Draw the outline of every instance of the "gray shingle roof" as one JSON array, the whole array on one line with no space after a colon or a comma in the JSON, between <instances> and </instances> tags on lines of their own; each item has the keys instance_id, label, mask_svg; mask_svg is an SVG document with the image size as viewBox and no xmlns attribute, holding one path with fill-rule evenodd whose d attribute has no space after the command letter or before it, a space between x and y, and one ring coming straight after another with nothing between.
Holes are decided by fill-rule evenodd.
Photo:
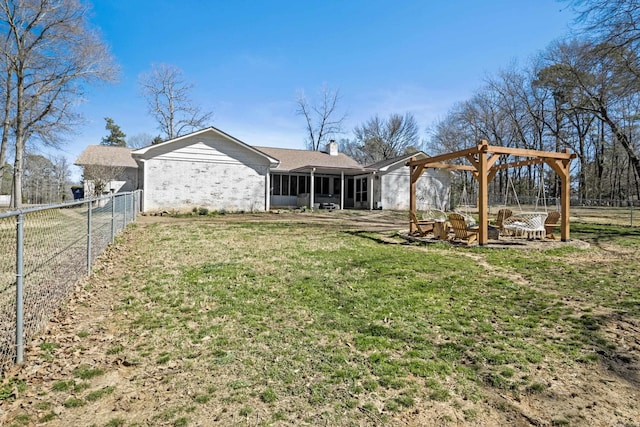
<instances>
[{"instance_id":1,"label":"gray shingle roof","mask_svg":"<svg viewBox=\"0 0 640 427\"><path fill-rule=\"evenodd\" d=\"M332 156L324 152L316 151L254 146L254 148L280 161L279 166L274 170L287 171L301 169L307 167L312 167L330 169L352 169L365 171L360 164L350 157L344 154L340 153L336 156Z\"/></svg>"},{"instance_id":2,"label":"gray shingle roof","mask_svg":"<svg viewBox=\"0 0 640 427\"><path fill-rule=\"evenodd\" d=\"M88 145L73 164L80 166L93 165L136 168L138 167L136 162L131 155L133 149L125 147L108 146L98 145Z\"/></svg>"},{"instance_id":3,"label":"gray shingle roof","mask_svg":"<svg viewBox=\"0 0 640 427\"><path fill-rule=\"evenodd\" d=\"M275 171L290 171L313 167L323 169L339 169L366 172L365 168L353 159L342 153L332 156L325 152L305 150L252 146L252 148L281 162ZM137 168L137 164L131 155L134 150L130 148L98 145L88 145L74 163L80 166L91 165L114 166Z\"/></svg>"}]
</instances>

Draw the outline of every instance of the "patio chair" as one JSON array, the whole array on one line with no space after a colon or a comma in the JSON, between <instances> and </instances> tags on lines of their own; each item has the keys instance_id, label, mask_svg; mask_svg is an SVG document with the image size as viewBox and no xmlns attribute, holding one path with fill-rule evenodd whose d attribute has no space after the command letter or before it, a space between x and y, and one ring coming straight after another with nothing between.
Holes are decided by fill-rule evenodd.
<instances>
[{"instance_id":1,"label":"patio chair","mask_svg":"<svg viewBox=\"0 0 640 427\"><path fill-rule=\"evenodd\" d=\"M472 243L477 240L478 236L478 231L468 229L463 215L456 213L450 213L448 216L448 220L450 225L454 232L454 240L461 240L465 241L468 245Z\"/></svg>"},{"instance_id":2,"label":"patio chair","mask_svg":"<svg viewBox=\"0 0 640 427\"><path fill-rule=\"evenodd\" d=\"M509 209L505 208L498 210L496 221L496 226L499 230L500 235L501 234L507 234L507 230L504 229L503 223L505 219L510 217L511 215L512 217L512 211Z\"/></svg>"},{"instance_id":3,"label":"patio chair","mask_svg":"<svg viewBox=\"0 0 640 427\"><path fill-rule=\"evenodd\" d=\"M415 225L416 231L413 233L418 235L416 236L422 237L428 234L433 232L435 222L432 220L418 220L417 216L412 212L410 212L410 221Z\"/></svg>"},{"instance_id":4,"label":"patio chair","mask_svg":"<svg viewBox=\"0 0 640 427\"><path fill-rule=\"evenodd\" d=\"M556 239L553 234L553 230L559 226L558 222L560 219L560 212L556 211L551 211L553 212L549 212L544 222L545 233L547 238L555 240Z\"/></svg>"},{"instance_id":5,"label":"patio chair","mask_svg":"<svg viewBox=\"0 0 640 427\"><path fill-rule=\"evenodd\" d=\"M544 223L547 213L540 213L534 212L532 213L517 213L503 220L503 227L510 232L516 237L526 237L527 239L544 238L546 233Z\"/></svg>"}]
</instances>

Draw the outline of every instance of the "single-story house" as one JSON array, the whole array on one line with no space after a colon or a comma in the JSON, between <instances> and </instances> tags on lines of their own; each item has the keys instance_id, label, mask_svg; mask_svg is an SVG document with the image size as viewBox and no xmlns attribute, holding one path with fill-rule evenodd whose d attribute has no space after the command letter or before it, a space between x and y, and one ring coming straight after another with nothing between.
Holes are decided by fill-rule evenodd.
<instances>
[{"instance_id":1,"label":"single-story house","mask_svg":"<svg viewBox=\"0 0 640 427\"><path fill-rule=\"evenodd\" d=\"M131 154L133 149L125 147L97 145L90 145L83 151L74 164L83 168L84 194L88 196L105 194L113 192L123 192L132 191L140 188L138 182L138 164L133 158Z\"/></svg>"},{"instance_id":2,"label":"single-story house","mask_svg":"<svg viewBox=\"0 0 640 427\"><path fill-rule=\"evenodd\" d=\"M209 127L168 141L127 152L137 167L137 175L128 188L124 186L119 190L124 191L132 186L143 190L143 211L172 210L189 210L197 206L219 211L263 211L273 208L296 207L322 207L374 209L409 209L409 168L404 165L412 156L427 157L423 152L405 156L364 167L345 154L338 152L338 145L333 141L328 144L325 151L287 149L249 145L213 127ZM424 208L440 208L448 204L449 173L442 170L429 170L419 184L418 193L425 196L417 201ZM106 162L106 150L120 147L100 147ZM75 163L82 166L83 153ZM94 151L96 146L90 146L85 151Z\"/></svg>"}]
</instances>

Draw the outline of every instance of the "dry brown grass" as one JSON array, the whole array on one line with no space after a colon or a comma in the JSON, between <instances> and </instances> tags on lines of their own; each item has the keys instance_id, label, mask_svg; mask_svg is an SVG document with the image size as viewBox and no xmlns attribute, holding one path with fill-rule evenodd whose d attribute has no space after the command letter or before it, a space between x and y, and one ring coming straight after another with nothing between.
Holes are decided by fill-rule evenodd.
<instances>
[{"instance_id":1,"label":"dry brown grass","mask_svg":"<svg viewBox=\"0 0 640 427\"><path fill-rule=\"evenodd\" d=\"M567 246L535 251L408 244L394 233L407 227L404 213L323 212L315 214L284 213L278 214L227 215L213 218L144 218L99 260L93 277L83 282L74 298L27 351L27 365L10 373L2 384L1 415L6 425L37 423L54 426L83 425L465 425L634 425L639 418L640 318L638 303L640 292L639 233L631 229L576 224L572 235L593 243L588 250Z\"/></svg>"}]
</instances>

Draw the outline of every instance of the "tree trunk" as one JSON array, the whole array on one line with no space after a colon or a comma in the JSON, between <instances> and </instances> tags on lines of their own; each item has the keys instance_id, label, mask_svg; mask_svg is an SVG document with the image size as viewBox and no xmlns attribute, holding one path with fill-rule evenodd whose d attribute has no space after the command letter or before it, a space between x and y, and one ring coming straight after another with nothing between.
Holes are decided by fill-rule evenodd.
<instances>
[{"instance_id":1,"label":"tree trunk","mask_svg":"<svg viewBox=\"0 0 640 427\"><path fill-rule=\"evenodd\" d=\"M626 152L628 156L630 165L634 168L636 174L640 175L640 157L635 153L634 148L630 141L628 137L617 125L614 121L610 119L605 108L601 106L600 111L601 117L608 125L618 141L621 143Z\"/></svg>"},{"instance_id":2,"label":"tree trunk","mask_svg":"<svg viewBox=\"0 0 640 427\"><path fill-rule=\"evenodd\" d=\"M13 178L12 198L11 205L12 208L20 208L22 205L22 176L24 148L24 142L21 136L16 135L16 148L14 165Z\"/></svg>"},{"instance_id":3,"label":"tree trunk","mask_svg":"<svg viewBox=\"0 0 640 427\"><path fill-rule=\"evenodd\" d=\"M25 138L23 126L24 102L23 103L24 91L24 70L20 64L15 71L16 73L16 115L14 128L15 138L15 155L13 175L13 186L11 208L20 208L22 205L22 186L23 164Z\"/></svg>"},{"instance_id":4,"label":"tree trunk","mask_svg":"<svg viewBox=\"0 0 640 427\"><path fill-rule=\"evenodd\" d=\"M11 71L7 70L5 93L4 117L2 127L2 136L0 142L0 187L4 176L4 172L6 160L6 151L8 143L8 138L10 130L10 118L11 108L10 108L12 99L11 96Z\"/></svg>"}]
</instances>

